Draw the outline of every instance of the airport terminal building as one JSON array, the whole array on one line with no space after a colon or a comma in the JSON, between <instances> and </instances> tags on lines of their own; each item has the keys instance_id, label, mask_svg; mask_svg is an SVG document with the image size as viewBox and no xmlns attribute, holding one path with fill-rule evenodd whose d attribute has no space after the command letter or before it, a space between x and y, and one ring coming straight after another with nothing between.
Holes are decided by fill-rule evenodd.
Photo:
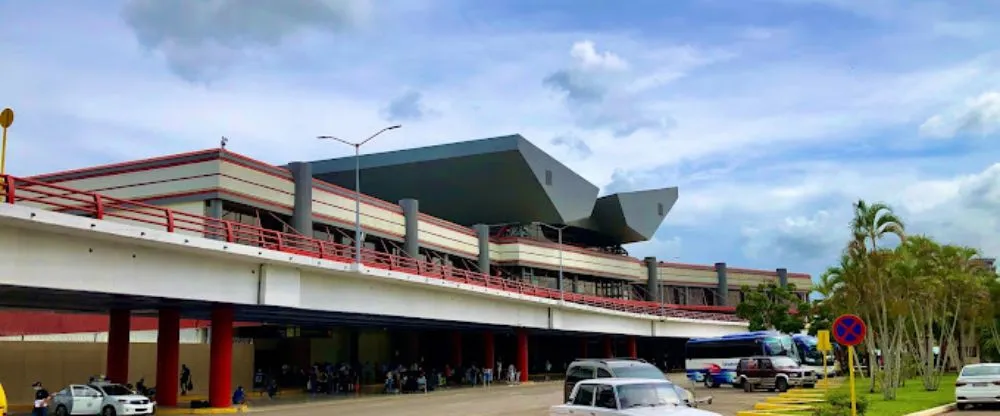
<instances>
[{"instance_id":1,"label":"airport terminal building","mask_svg":"<svg viewBox=\"0 0 1000 416\"><path fill-rule=\"evenodd\" d=\"M273 165L220 148L35 176L30 179L168 207L177 211L257 225L268 229L311 235L318 239L354 245L354 163L360 163L361 219L364 246L371 250L559 289L559 269L563 269L563 290L612 298L658 301L704 311L730 312L742 298L740 287L770 281L794 284L804 299L811 288L810 276L781 269L757 270L732 267L723 262L712 265L681 264L629 257L624 245L651 239L679 197L679 188L669 187L598 196L600 189L519 135L506 136L360 156Z\"/></svg>"}]
</instances>

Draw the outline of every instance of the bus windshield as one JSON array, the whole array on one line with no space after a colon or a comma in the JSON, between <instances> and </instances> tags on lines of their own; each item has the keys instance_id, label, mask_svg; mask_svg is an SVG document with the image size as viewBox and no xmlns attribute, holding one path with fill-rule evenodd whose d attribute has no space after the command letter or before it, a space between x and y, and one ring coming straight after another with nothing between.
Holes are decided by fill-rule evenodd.
<instances>
[{"instance_id":1,"label":"bus windshield","mask_svg":"<svg viewBox=\"0 0 1000 416\"><path fill-rule=\"evenodd\" d=\"M801 356L800 357L792 339L790 336L772 336L764 338L764 351L767 356L783 356L788 357L798 362L802 362Z\"/></svg>"},{"instance_id":2,"label":"bus windshield","mask_svg":"<svg viewBox=\"0 0 1000 416\"><path fill-rule=\"evenodd\" d=\"M799 353L802 358L803 363L807 365L823 365L823 355L817 348L818 343L816 338L811 337L804 337L797 340Z\"/></svg>"}]
</instances>

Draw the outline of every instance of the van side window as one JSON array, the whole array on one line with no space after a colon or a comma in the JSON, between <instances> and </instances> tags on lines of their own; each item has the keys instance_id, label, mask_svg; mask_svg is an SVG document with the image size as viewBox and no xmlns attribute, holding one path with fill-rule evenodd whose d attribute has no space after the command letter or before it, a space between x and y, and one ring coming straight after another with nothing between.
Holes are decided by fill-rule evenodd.
<instances>
[{"instance_id":1,"label":"van side window","mask_svg":"<svg viewBox=\"0 0 1000 416\"><path fill-rule=\"evenodd\" d=\"M598 368L597 371L597 378L613 378L612 374L608 371L602 368Z\"/></svg>"},{"instance_id":2,"label":"van side window","mask_svg":"<svg viewBox=\"0 0 1000 416\"><path fill-rule=\"evenodd\" d=\"M596 386L592 384L584 384L580 385L574 398L572 404L582 406L592 406L595 394Z\"/></svg>"},{"instance_id":3,"label":"van side window","mask_svg":"<svg viewBox=\"0 0 1000 416\"><path fill-rule=\"evenodd\" d=\"M594 371L592 367L583 366L579 366L570 369L569 373L566 378L567 383L575 383L582 380L593 379L594 377Z\"/></svg>"},{"instance_id":4,"label":"van side window","mask_svg":"<svg viewBox=\"0 0 1000 416\"><path fill-rule=\"evenodd\" d=\"M770 360L768 359L762 359L760 360L759 361L759 368L763 370L771 370L772 368L772 364Z\"/></svg>"}]
</instances>

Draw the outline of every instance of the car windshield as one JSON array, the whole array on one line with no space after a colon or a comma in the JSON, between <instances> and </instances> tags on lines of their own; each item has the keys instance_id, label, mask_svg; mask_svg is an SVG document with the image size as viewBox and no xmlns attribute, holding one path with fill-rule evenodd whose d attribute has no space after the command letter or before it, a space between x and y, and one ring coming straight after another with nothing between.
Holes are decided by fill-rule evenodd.
<instances>
[{"instance_id":1,"label":"car windshield","mask_svg":"<svg viewBox=\"0 0 1000 416\"><path fill-rule=\"evenodd\" d=\"M667 379L664 373L654 366L650 365L631 365L633 366L612 367L616 377L621 378L634 378L643 379L666 380Z\"/></svg>"},{"instance_id":2,"label":"car windshield","mask_svg":"<svg viewBox=\"0 0 1000 416\"><path fill-rule=\"evenodd\" d=\"M99 386L99 389L105 392L106 395L111 396L120 396L131 395L134 393L126 387L122 385L116 384L111 384L109 385L105 385Z\"/></svg>"},{"instance_id":3,"label":"car windshield","mask_svg":"<svg viewBox=\"0 0 1000 416\"><path fill-rule=\"evenodd\" d=\"M992 365L983 365L979 366L970 366L963 369L960 376L967 377L995 376L1000 376L1000 366Z\"/></svg>"},{"instance_id":4,"label":"car windshield","mask_svg":"<svg viewBox=\"0 0 1000 416\"><path fill-rule=\"evenodd\" d=\"M625 384L617 386L618 396L622 410L637 407L651 407L673 405L680 405L681 399L671 383L638 383L636 384Z\"/></svg>"},{"instance_id":5,"label":"car windshield","mask_svg":"<svg viewBox=\"0 0 1000 416\"><path fill-rule=\"evenodd\" d=\"M783 368L798 367L798 365L793 359L786 357L773 357L771 360L775 368Z\"/></svg>"}]
</instances>

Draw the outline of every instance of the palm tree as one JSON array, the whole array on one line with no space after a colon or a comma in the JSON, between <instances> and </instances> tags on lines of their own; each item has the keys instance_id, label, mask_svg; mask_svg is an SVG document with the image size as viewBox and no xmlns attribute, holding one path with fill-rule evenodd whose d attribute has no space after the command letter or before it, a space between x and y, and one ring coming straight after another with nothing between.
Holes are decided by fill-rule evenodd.
<instances>
[{"instance_id":1,"label":"palm tree","mask_svg":"<svg viewBox=\"0 0 1000 416\"><path fill-rule=\"evenodd\" d=\"M887 204L879 202L870 205L862 199L854 204L854 217L851 223L851 229L854 239L852 248L858 252L876 252L878 248L878 242L890 235L896 235L901 241L905 240L905 226L903 222Z\"/></svg>"}]
</instances>

